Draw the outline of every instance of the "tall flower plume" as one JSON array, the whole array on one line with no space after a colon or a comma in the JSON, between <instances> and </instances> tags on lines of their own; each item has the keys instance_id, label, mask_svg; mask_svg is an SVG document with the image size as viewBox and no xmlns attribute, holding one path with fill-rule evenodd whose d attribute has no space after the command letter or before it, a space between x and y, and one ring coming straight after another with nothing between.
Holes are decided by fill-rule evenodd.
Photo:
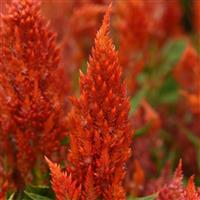
<instances>
[{"instance_id":1,"label":"tall flower plume","mask_svg":"<svg viewBox=\"0 0 200 200\"><path fill-rule=\"evenodd\" d=\"M2 25L0 33L1 38L0 45L1 46L0 53L0 97L1 105L0 109L1 115L1 129L0 136L1 140L0 145L6 149L3 150L9 150L4 142L8 143L13 149L13 157L17 164L16 168L25 178L34 166L40 155L46 155L50 156L53 152L59 148L60 140L64 134L64 129L62 113L62 108L64 100L63 88L62 84L56 81L61 75L62 70L59 66L59 50L56 46L55 41L55 34L50 30L48 25L40 14L39 1L33 0L14 0L9 7L7 14L2 16Z\"/></svg>"},{"instance_id":2,"label":"tall flower plume","mask_svg":"<svg viewBox=\"0 0 200 200\"><path fill-rule=\"evenodd\" d=\"M129 99L126 95L126 91L125 84L121 82L121 70L118 59L118 55L109 36L109 22L111 8L109 7L104 17L103 23L96 36L94 48L92 50L92 54L89 60L87 74L80 73L80 99L72 98L73 108L68 117L70 128L70 140L71 146L68 158L71 165L66 169L71 175L73 180L76 180L77 187L81 186L81 199L96 199L100 198L107 199L114 199L116 200L125 199L125 194L122 183L125 173L125 164L130 155L130 146L132 134L128 118L129 108ZM60 187L54 188L55 193L58 193ZM55 174L51 179L56 180Z\"/></svg>"}]
</instances>

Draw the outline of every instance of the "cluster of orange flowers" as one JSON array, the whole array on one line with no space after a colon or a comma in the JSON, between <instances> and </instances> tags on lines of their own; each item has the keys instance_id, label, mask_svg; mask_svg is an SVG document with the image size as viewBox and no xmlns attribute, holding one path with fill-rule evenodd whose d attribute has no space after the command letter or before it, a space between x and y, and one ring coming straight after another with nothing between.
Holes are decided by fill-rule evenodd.
<instances>
[{"instance_id":1,"label":"cluster of orange flowers","mask_svg":"<svg viewBox=\"0 0 200 200\"><path fill-rule=\"evenodd\" d=\"M59 65L59 49L56 47L55 34L49 30L49 26L44 20L39 12L39 5L37 1L26 0L28 1L15 1L9 8L7 15L2 17L0 49L0 84L1 120L1 132L0 136L1 154L6 154L6 158L9 162L11 170L12 176L16 176L16 181L20 182L29 177L30 170L36 165L40 156L50 155L57 151L60 145L60 140L66 135L66 127L63 116L64 94L65 89L62 74L63 69Z\"/></svg>"},{"instance_id":2,"label":"cluster of orange flowers","mask_svg":"<svg viewBox=\"0 0 200 200\"><path fill-rule=\"evenodd\" d=\"M168 106L160 106L158 111L150 104L147 97L142 97L139 106L133 111L129 95L136 96L141 87L137 79L142 72L150 70L144 68L150 59L161 62L162 58L160 51L164 46L168 38L176 38L185 33L181 24L183 14L180 1L154 0L117 0L112 3L102 0L81 0L58 3L52 1L38 0L19 0L7 1L9 6L5 7L5 1L1 0L2 5L1 10L0 39L0 199L4 200L9 191L17 191L21 193L29 183L40 184L47 183L48 164L51 174L51 184L57 200L94 200L98 199L113 200L124 200L128 194L138 196L155 193L155 200L200 200L200 191L194 186L194 175L190 178L186 187L182 185L183 174L181 161L173 176L169 178L168 166L164 169L159 178L150 180L149 176L156 174L158 169L152 159L165 160L163 151L157 152L156 158L152 158L151 146L156 151L162 147L164 142L159 135L163 127L172 132L178 132L174 137L182 150L183 164L189 165L191 155L196 158L192 160L191 171L199 174L197 165L198 161L197 154L182 132L189 130L195 133L194 137L200 138L200 56L194 45L189 42L180 59L176 64L173 73L173 77L180 86L179 95L184 98L177 107L177 115L172 116L172 122L168 122ZM196 32L200 34L200 1L195 1L193 8L195 20L194 25ZM119 44L119 51L115 50L114 42L111 38L110 17L115 19L113 23L114 35ZM137 131L145 125L145 134L140 136ZM155 52L157 57L152 59L151 50L157 45ZM150 80L147 87L156 87L154 80ZM184 116L190 112L191 121L186 122ZM51 21L47 23L41 12L40 8ZM62 163L66 166L65 171L56 163ZM95 37L94 44L90 55L91 43ZM99 30L98 29L104 12L103 22ZM57 31L57 36L52 29ZM80 94L78 99L75 94Z\"/></svg>"}]
</instances>

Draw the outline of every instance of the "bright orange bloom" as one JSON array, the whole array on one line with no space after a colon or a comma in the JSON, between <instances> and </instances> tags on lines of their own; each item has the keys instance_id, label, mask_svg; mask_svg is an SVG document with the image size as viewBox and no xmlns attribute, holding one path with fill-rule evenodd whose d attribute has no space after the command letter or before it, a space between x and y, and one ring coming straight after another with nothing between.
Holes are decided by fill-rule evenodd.
<instances>
[{"instance_id":1,"label":"bright orange bloom","mask_svg":"<svg viewBox=\"0 0 200 200\"><path fill-rule=\"evenodd\" d=\"M192 112L196 114L200 114L200 57L196 51L195 49L190 46L188 47L187 47L181 59L176 67L175 71L175 75L176 79L181 85L183 88L182 94L186 97L187 100Z\"/></svg>"},{"instance_id":2,"label":"bright orange bloom","mask_svg":"<svg viewBox=\"0 0 200 200\"><path fill-rule=\"evenodd\" d=\"M117 53L114 51L114 47L109 37L109 12L107 12L104 18L103 24L96 36L94 48L92 50L92 54L89 61L87 74L85 75L81 74L80 80L81 94L79 100L73 98L74 108L70 114L69 119L71 126L70 134L71 148L69 159L73 166L71 167L72 173L80 183L84 181L89 168L92 168L93 178L93 187L97 197L102 196L107 199L124 199L124 193L121 185L124 175L124 167L125 161L129 158L130 152L129 146L131 141L131 134L128 120L129 100L126 96L126 92L125 85L120 82L121 69L119 65Z\"/></svg>"},{"instance_id":3,"label":"bright orange bloom","mask_svg":"<svg viewBox=\"0 0 200 200\"><path fill-rule=\"evenodd\" d=\"M66 173L61 171L61 168L56 164L52 163L49 159L45 158L49 166L51 172L52 180L52 182L51 180L53 190L55 191L56 197L59 200L66 200L64 199L71 200L75 200L79 199L81 188L76 188L76 182L72 180L72 177Z\"/></svg>"},{"instance_id":4,"label":"bright orange bloom","mask_svg":"<svg viewBox=\"0 0 200 200\"><path fill-rule=\"evenodd\" d=\"M125 194L122 183L125 173L125 164L130 155L130 146L132 134L128 118L129 108L130 108L129 99L126 95L126 88L124 83L121 83L121 69L119 64L117 52L114 50L114 46L109 36L109 27L110 7L105 16L101 27L96 36L94 48L92 50L92 54L89 60L87 74L85 75L80 72L80 86L81 90L79 99L71 98L74 106L68 118L70 126L70 139L71 147L68 158L71 164L68 168L73 180L76 180L77 184L82 186L81 199L96 199L101 198L110 200L113 199L118 200L125 199Z\"/></svg>"},{"instance_id":5,"label":"bright orange bloom","mask_svg":"<svg viewBox=\"0 0 200 200\"><path fill-rule=\"evenodd\" d=\"M0 141L2 143L6 140L14 150L14 159L17 165L16 168L25 178L36 163L39 157L44 154L49 156L59 148L61 139L63 138L64 132L62 109L64 98L61 74L61 68L59 68L59 50L56 46L55 41L56 36L53 32L49 30L49 26L44 20L40 13L39 4L37 0L14 0L10 6L7 14L2 17L3 22L0 34L1 38L0 45L0 83L1 119L1 132L0 137L6 138ZM57 83L58 77L60 82ZM7 152L5 147L5 152Z\"/></svg>"},{"instance_id":6,"label":"bright orange bloom","mask_svg":"<svg viewBox=\"0 0 200 200\"><path fill-rule=\"evenodd\" d=\"M194 181L194 176L190 177L190 178L188 182L186 189L187 196L187 200L200 200L200 193L199 195L195 188Z\"/></svg>"}]
</instances>

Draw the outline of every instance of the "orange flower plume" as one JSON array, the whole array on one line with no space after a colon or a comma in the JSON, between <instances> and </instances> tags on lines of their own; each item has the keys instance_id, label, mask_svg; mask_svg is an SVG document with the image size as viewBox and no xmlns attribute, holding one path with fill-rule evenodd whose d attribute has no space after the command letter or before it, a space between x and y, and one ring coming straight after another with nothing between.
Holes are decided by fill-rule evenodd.
<instances>
[{"instance_id":1,"label":"orange flower plume","mask_svg":"<svg viewBox=\"0 0 200 200\"><path fill-rule=\"evenodd\" d=\"M7 14L2 16L2 24L0 32L1 41L0 42L0 97L1 105L0 110L2 115L0 120L1 124L0 143L7 142L14 149L13 156L17 164L17 171L20 171L23 176L26 177L35 164L40 155L46 155L51 156L53 152L59 148L60 142L64 134L64 130L62 113L62 109L64 97L62 84L57 82L62 70L59 66L59 50L56 46L56 36L49 28L48 24L44 20L40 13L39 4L37 0L14 0L9 7ZM5 152L9 154L6 150L10 150L5 145L1 144L2 147L5 146Z\"/></svg>"},{"instance_id":2,"label":"orange flower plume","mask_svg":"<svg viewBox=\"0 0 200 200\"><path fill-rule=\"evenodd\" d=\"M87 74L80 73L80 90L81 88L80 99L72 98L73 108L68 117L70 128L70 139L71 147L68 158L71 164L67 169L71 175L73 180L76 180L77 186L81 186L81 199L96 199L100 198L112 200L113 199L118 200L125 199L125 194L122 183L125 173L125 164L130 156L130 146L132 134L128 117L130 105L129 104L129 99L126 95L126 88L124 83L121 83L121 70L118 59L118 55L109 36L109 22L111 7L109 7L104 17L103 24L98 32L96 36L94 48L92 50L92 54L89 60ZM59 189L59 186L53 190L57 193ZM55 176L51 178L55 180Z\"/></svg>"},{"instance_id":3,"label":"orange flower plume","mask_svg":"<svg viewBox=\"0 0 200 200\"><path fill-rule=\"evenodd\" d=\"M81 188L76 188L76 184L73 180L72 182L72 177L69 175L68 177L67 173L61 171L61 169L58 165L53 163L47 158L45 158L47 163L48 163L51 173L52 177L52 182L51 180L53 190L56 191L56 198L59 200L63 200L67 199L72 200L78 200L79 198Z\"/></svg>"},{"instance_id":4,"label":"orange flower plume","mask_svg":"<svg viewBox=\"0 0 200 200\"><path fill-rule=\"evenodd\" d=\"M177 66L175 70L175 74L176 80L180 83L183 88L182 94L185 96L191 109L192 113L196 114L200 114L200 64L199 66L200 61L200 57L194 48L190 46L188 46L184 52L182 57Z\"/></svg>"},{"instance_id":5,"label":"orange flower plume","mask_svg":"<svg viewBox=\"0 0 200 200\"><path fill-rule=\"evenodd\" d=\"M187 185L186 190L187 196L187 200L200 200L200 193L197 192L194 184L194 176L190 177L190 178Z\"/></svg>"}]
</instances>

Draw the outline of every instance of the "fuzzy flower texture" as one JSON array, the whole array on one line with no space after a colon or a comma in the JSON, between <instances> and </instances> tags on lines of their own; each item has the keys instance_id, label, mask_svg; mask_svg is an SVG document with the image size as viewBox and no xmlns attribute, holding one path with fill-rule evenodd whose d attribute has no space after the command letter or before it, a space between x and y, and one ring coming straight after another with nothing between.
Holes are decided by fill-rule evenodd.
<instances>
[{"instance_id":1,"label":"fuzzy flower texture","mask_svg":"<svg viewBox=\"0 0 200 200\"><path fill-rule=\"evenodd\" d=\"M129 108L130 108L129 99L126 94L126 88L125 84L121 82L121 68L118 59L118 55L109 36L109 24L111 8L110 5L104 17L103 23L96 36L95 43L87 68L87 74L80 73L80 99L72 98L73 108L68 117L70 128L70 140L71 146L68 158L70 163L65 173L61 172L61 168L47 159L52 175L52 185L58 200L71 199L86 199L90 200L99 199L118 200L125 199L125 192L122 186L122 182L125 174L125 164L130 156L130 146L132 134L128 118Z\"/></svg>"},{"instance_id":2,"label":"fuzzy flower texture","mask_svg":"<svg viewBox=\"0 0 200 200\"><path fill-rule=\"evenodd\" d=\"M182 162L180 161L178 166L171 180L163 186L160 190L156 199L157 200L200 200L200 195L199 188L197 192L194 183L194 176L191 177L188 182L186 187L183 187L182 182L183 178L182 167Z\"/></svg>"},{"instance_id":3,"label":"fuzzy flower texture","mask_svg":"<svg viewBox=\"0 0 200 200\"><path fill-rule=\"evenodd\" d=\"M44 155L50 156L57 150L60 145L60 140L63 138L65 130L62 123L63 89L55 80L62 80L59 78L62 71L59 65L59 50L56 46L55 34L50 29L48 24L41 15L38 1L32 0L15 0L8 8L8 13L1 18L2 21L0 29L0 84L0 133L0 142L1 148L0 153L5 154L10 162L10 167L14 168L11 173L15 174L19 174L17 180L22 179L26 180L38 160L40 154L42 161Z\"/></svg>"}]
</instances>

